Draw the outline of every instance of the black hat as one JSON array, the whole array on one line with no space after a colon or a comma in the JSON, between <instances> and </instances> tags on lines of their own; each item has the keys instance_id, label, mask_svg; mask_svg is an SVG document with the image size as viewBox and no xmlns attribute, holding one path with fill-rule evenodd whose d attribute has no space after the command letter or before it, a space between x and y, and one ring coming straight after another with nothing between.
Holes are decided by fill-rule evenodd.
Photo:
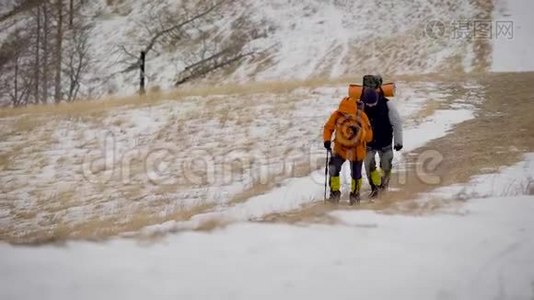
<instances>
[{"instance_id":1,"label":"black hat","mask_svg":"<svg viewBox=\"0 0 534 300\"><path fill-rule=\"evenodd\" d=\"M369 88L376 89L380 87L382 83L382 79L381 76L371 75L364 75L362 81L362 85L365 87Z\"/></svg>"}]
</instances>

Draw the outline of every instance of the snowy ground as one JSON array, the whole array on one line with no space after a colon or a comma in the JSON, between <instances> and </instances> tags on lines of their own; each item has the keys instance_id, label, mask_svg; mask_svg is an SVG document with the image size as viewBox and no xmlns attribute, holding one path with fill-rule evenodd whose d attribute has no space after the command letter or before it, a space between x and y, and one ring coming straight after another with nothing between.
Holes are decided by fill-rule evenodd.
<instances>
[{"instance_id":1,"label":"snowy ground","mask_svg":"<svg viewBox=\"0 0 534 300\"><path fill-rule=\"evenodd\" d=\"M534 46L534 20L531 14L534 9L534 2L527 0L511 0L509 1L497 1L493 18L498 22L502 22L499 27L495 27L495 34L500 33L502 34L494 37L493 44L493 56L492 71L499 72L521 72L534 70L534 60L531 53ZM500 25L497 22L495 26Z\"/></svg>"},{"instance_id":2,"label":"snowy ground","mask_svg":"<svg viewBox=\"0 0 534 300\"><path fill-rule=\"evenodd\" d=\"M1 143L0 154L11 158L2 169L0 208L0 223L6 237L13 241L27 242L73 234L82 238L99 236L99 232L112 228L114 234L126 231L136 231L144 226L184 218L175 217L174 212L211 209L215 214L232 215L241 210L239 219L258 218L265 214L298 208L301 204L316 201L325 179L315 170L323 168L324 154L320 140L322 125L347 91L344 85L340 86L296 90L288 95L266 94L190 97L147 107L111 110L101 115L88 118L54 118L38 122L44 124L24 135L10 134ZM395 100L405 121L407 150L414 149L431 139L442 136L455 124L472 117L474 96L454 98L442 84L422 82L399 83L399 93ZM0 120L4 132L16 132L22 119L7 118ZM464 87L472 95L480 95L482 87L467 82ZM449 109L430 111L428 116L419 116L426 106L439 108L441 104ZM88 224L94 224L89 237L79 231ZM274 194L247 199L274 188ZM252 102L248 99L261 99L261 103ZM301 179L284 179L305 176Z\"/></svg>"},{"instance_id":3,"label":"snowy ground","mask_svg":"<svg viewBox=\"0 0 534 300\"><path fill-rule=\"evenodd\" d=\"M526 154L522 162L490 174L474 176L469 183L438 188L415 199L420 203L437 202L439 209L419 216L383 214L368 210L334 210L327 213L336 221L331 224L273 224L249 222L270 213L297 209L303 204L322 200L322 173L280 175L282 155L295 158L306 152L306 163L321 169L320 127L345 91L343 86L309 89L300 89L283 98L275 94L236 96L191 97L146 107L112 111L95 119L61 119L32 131L30 140L13 133L1 141L0 158L12 149L8 168L1 169L0 234L27 234L33 230L48 232L58 224L89 224L109 216L117 227L139 213L170 212L208 198L209 209L200 211L188 221L172 221L143 228L148 233L194 228L206 221L221 220L226 224L211 231L183 231L166 235L156 242L117 237L105 242L68 241L64 244L26 247L0 243L0 299L147 299L221 299L290 299L361 298L386 299L534 299L534 293L534 153ZM214 184L185 184L172 191L164 185L150 185L150 173L131 168L130 185L123 182L124 176L113 177L104 184L92 183L83 175L84 157L101 156L103 148L119 157L142 156L169 145L192 152L177 151L180 168L186 160L192 167L191 157L202 157L208 150L213 157L240 155L233 150L260 149L276 184L235 202L236 197L255 187L254 176L241 176L261 171L252 164L244 164L237 171L230 165L231 181L225 181L222 173L215 172ZM452 126L476 116L472 101L483 101L484 90L472 82L464 82L465 95L451 95L449 86L425 82L401 83L397 100L406 124L406 152L448 133ZM532 36L526 11L530 1L499 1L496 6L496 15L513 19L517 28L512 42L494 40L492 70L497 71L533 71L534 66L524 51ZM90 161L89 168L100 178L108 176L105 160ZM0 119L3 132L28 126L16 118ZM182 170L164 163L161 170L152 175L157 177ZM111 132L114 148L104 148L106 135ZM395 162L398 171L404 169L404 160L401 155ZM281 60L293 45L278 51ZM301 161L288 159L289 165L301 165ZM330 14L333 10L325 9L314 14ZM261 99L261 104L250 105L250 100ZM292 143L295 139L304 140L304 145ZM104 222L92 229L110 225Z\"/></svg>"},{"instance_id":4,"label":"snowy ground","mask_svg":"<svg viewBox=\"0 0 534 300\"><path fill-rule=\"evenodd\" d=\"M211 212L196 215L191 220L184 222L171 222L145 228L143 232L148 232L164 230L175 230L195 228L214 220L223 223L250 220L260 220L265 216L272 213L286 212L298 209L303 205L322 200L324 189L324 172L322 168L307 176L299 178L290 178L281 183L279 187L271 190L267 193L253 197L244 202L229 207L225 205ZM408 151L418 148L430 140L444 136L451 130L454 125L460 123L473 117L473 105L464 103L462 99L457 99L453 105L457 109L437 110L428 118L418 119L415 124L413 118L418 109L426 101L414 97L405 102L400 99L399 104L401 113L408 121L404 132L406 147L404 151ZM347 190L350 185L350 171L347 163L343 167L344 176L343 177L344 185L343 189ZM398 152L394 162L396 166L395 172L405 170L404 159ZM435 95L434 101L439 101L439 95ZM364 187L365 193L368 187ZM442 101L447 97L443 96ZM472 86L476 89L480 87Z\"/></svg>"},{"instance_id":5,"label":"snowy ground","mask_svg":"<svg viewBox=\"0 0 534 300\"><path fill-rule=\"evenodd\" d=\"M534 174L534 153L525 157L526 161L506 170L501 177L496 174L478 177L472 184L488 192L485 198L472 199L447 213L419 217L382 215L371 211L335 211L330 214L340 220L340 224L328 225L297 226L249 223L238 223L211 233L190 232L169 236L154 245L142 246L131 240L115 240L105 243L71 242L62 247L52 246L25 248L6 245L0 246L0 296L4 299L96 299L144 299L148 298L169 299L183 298L192 299L270 299L274 298L323 299L334 296L340 299L369 298L380 299L531 299L534 295L534 218L534 196L504 196L492 193L492 185L496 177L507 183L510 175Z\"/></svg>"},{"instance_id":6,"label":"snowy ground","mask_svg":"<svg viewBox=\"0 0 534 300\"><path fill-rule=\"evenodd\" d=\"M457 208L453 203L440 214L422 217L384 215L370 211L334 211L329 214L339 221L336 225L295 226L251 223L245 221L273 212L290 210L310 201L321 201L322 179L313 174L300 179L289 179L270 192L233 205L222 204L212 213L198 215L188 222L175 222L146 228L147 231L192 226L207 218L227 218L234 223L209 233L189 232L165 236L163 240L144 246L131 239L114 239L104 243L68 242L63 246L46 246L35 248L18 247L4 244L0 246L1 296L8 299L20 299L38 297L46 299L69 298L91 299L98 298L211 298L247 299L252 298L323 298L335 295L345 300L357 296L377 298L425 299L478 298L515 296L526 297L533 278L527 254L534 246L527 237L534 231L534 224L527 219L534 209L533 197L489 198L471 201ZM415 89L403 88L397 100L402 114L406 119L407 150L423 145L429 140L446 134L452 125L473 117L473 99L452 99L439 84L420 83ZM336 88L322 88L310 93L318 98L310 100L306 109L293 111L292 117L303 121L318 109L310 104L317 100L326 112L336 106L337 99L318 100L343 91ZM433 110L425 118L413 118L431 101L446 103L449 108ZM480 87L470 82L465 87L476 95ZM320 129L322 121L318 119L305 125ZM120 141L127 142L131 137L117 142L119 149L129 149ZM151 126L131 132L145 132L156 126ZM524 169L529 163L515 168ZM421 95L433 95L432 99Z\"/></svg>"}]
</instances>

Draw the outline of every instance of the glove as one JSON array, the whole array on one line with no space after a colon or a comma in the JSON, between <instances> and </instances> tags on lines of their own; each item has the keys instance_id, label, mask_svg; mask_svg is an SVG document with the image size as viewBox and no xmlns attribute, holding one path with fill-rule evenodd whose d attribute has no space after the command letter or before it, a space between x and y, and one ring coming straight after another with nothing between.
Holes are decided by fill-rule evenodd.
<instances>
[{"instance_id":1,"label":"glove","mask_svg":"<svg viewBox=\"0 0 534 300\"><path fill-rule=\"evenodd\" d=\"M331 150L331 141L324 141L324 148L328 150Z\"/></svg>"},{"instance_id":2,"label":"glove","mask_svg":"<svg viewBox=\"0 0 534 300\"><path fill-rule=\"evenodd\" d=\"M403 145L399 144L398 144L394 145L395 152L396 151L400 151L403 147Z\"/></svg>"}]
</instances>

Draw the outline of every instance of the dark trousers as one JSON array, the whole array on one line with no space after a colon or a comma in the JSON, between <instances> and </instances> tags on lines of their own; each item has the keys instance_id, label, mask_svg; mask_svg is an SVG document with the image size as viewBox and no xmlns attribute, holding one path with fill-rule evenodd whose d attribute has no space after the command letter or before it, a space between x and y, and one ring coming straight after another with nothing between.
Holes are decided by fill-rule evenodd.
<instances>
[{"instance_id":1,"label":"dark trousers","mask_svg":"<svg viewBox=\"0 0 534 300\"><path fill-rule=\"evenodd\" d=\"M342 165L346 160L343 158L334 154L331 158L329 162L329 168L330 176L336 177L340 175ZM352 179L353 179L357 180L362 178L362 165L363 161L350 161L351 175Z\"/></svg>"}]
</instances>

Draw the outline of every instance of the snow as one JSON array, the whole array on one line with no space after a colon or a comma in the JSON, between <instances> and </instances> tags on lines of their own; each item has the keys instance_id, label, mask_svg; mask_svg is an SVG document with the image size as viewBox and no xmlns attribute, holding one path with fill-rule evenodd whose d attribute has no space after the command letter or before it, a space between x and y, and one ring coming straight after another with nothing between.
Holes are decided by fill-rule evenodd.
<instances>
[{"instance_id":1,"label":"snow","mask_svg":"<svg viewBox=\"0 0 534 300\"><path fill-rule=\"evenodd\" d=\"M249 76L256 80L303 79L315 76L335 77L356 73L392 73L409 74L435 71L451 57L469 50L469 45L463 41L439 41L419 38L418 30L425 27L427 20L468 18L476 15L476 8L466 2L458 2L450 5L431 1L414 1L410 3L399 3L388 1L378 4L366 1L295 1L276 0L267 2L254 2L255 17L274 25L275 30L265 38L252 41L251 46L258 49L274 47L274 51L270 51L270 57L274 63L264 70L257 71L255 64L245 63L240 66L237 79L244 80ZM405 52L400 43L406 43L405 47L418 50ZM439 42L446 42L446 46Z\"/></svg>"},{"instance_id":2,"label":"snow","mask_svg":"<svg viewBox=\"0 0 534 300\"><path fill-rule=\"evenodd\" d=\"M473 118L474 116L472 109L459 109L455 110L439 110L433 115L422 122L418 127L405 130L404 135L405 151L409 151L424 145L430 140L444 136L448 131L452 129L454 125Z\"/></svg>"},{"instance_id":3,"label":"snow","mask_svg":"<svg viewBox=\"0 0 534 300\"><path fill-rule=\"evenodd\" d=\"M495 72L515 72L534 71L534 59L531 53L534 46L534 18L532 18L532 11L534 11L534 2L529 0L502 0L496 2L496 6L493 17L496 22L504 22L503 25L507 22L513 22L513 34L510 36L505 33L506 29L501 28L501 35L493 38L493 60L491 70ZM496 35L499 28L495 28ZM497 27L498 23L493 24Z\"/></svg>"},{"instance_id":4,"label":"snow","mask_svg":"<svg viewBox=\"0 0 534 300\"><path fill-rule=\"evenodd\" d=\"M324 149L315 149L312 154L311 161L315 163L314 167L320 169L305 177L299 178L292 178L284 181L280 187L274 189L267 193L251 198L244 203L222 210L194 216L191 221L182 222L175 225L176 229L195 228L200 224L212 219L229 221L242 220L254 220L271 213L283 212L297 209L304 204L322 200L324 189L324 166L317 164L324 155ZM474 117L473 106L469 109L439 110L416 126L409 127L404 130L405 142L405 151L410 151L424 145L429 141L444 136L455 125ZM418 105L417 101L410 103L411 97L401 98L392 101L400 101L399 108L406 104L405 108L400 110L402 116L407 119L406 113L412 112L410 105ZM404 159L397 154L395 161L397 172L403 168ZM345 185L350 184L348 180L350 171L346 163L343 167L344 174L343 179Z\"/></svg>"},{"instance_id":5,"label":"snow","mask_svg":"<svg viewBox=\"0 0 534 300\"><path fill-rule=\"evenodd\" d=\"M165 299L185 298L190 299L273 299L325 299L334 296L339 299L370 298L379 299L530 299L534 294L534 238L534 196L493 197L472 199L462 205L462 213L441 213L423 216L385 215L370 211L334 211L329 213L340 221L336 224L300 226L257 223L237 223L210 233L188 232L168 236L161 241L144 246L130 239L116 239L105 243L69 242L64 246L20 247L0 244L0 296L4 299L26 299L30 298L51 299L144 299L148 298ZM534 155L529 153L522 164L534 165ZM521 169L521 163L508 170ZM506 172L492 176L507 176Z\"/></svg>"},{"instance_id":6,"label":"snow","mask_svg":"<svg viewBox=\"0 0 534 300\"><path fill-rule=\"evenodd\" d=\"M254 197L243 203L219 212L213 212L194 216L191 221L183 222L176 225L177 229L188 228L195 228L200 224L212 219L229 221L242 220L254 220L271 213L283 212L297 209L304 204L318 201L323 198L324 188L324 171L321 169L306 177L289 179L284 182L281 187L276 188L265 194ZM454 125L469 119L473 116L472 111L466 110L451 111L446 110L438 112L419 126L405 131L406 137L411 137L406 140L406 152L423 145L428 141L445 135ZM344 170L345 176L343 176L344 182L348 186L349 171L345 163ZM317 161L324 155L324 151L315 151L313 161ZM401 164L403 159L397 159L396 163Z\"/></svg>"},{"instance_id":7,"label":"snow","mask_svg":"<svg viewBox=\"0 0 534 300\"><path fill-rule=\"evenodd\" d=\"M450 58L471 53L472 41L462 40L421 38L421 31L429 20L451 20L472 18L477 15L478 8L466 1L457 1L445 4L438 1L417 0L410 3L383 2L378 5L368 1L289 1L285 0L261 1L246 0L235 4L231 4L217 21L218 28L212 38L225 42L235 29L232 25L236 18L245 16L251 20L243 30L257 31L259 36L245 44L246 51L256 51L255 57L244 59L233 71L212 75L216 82L278 81L324 77L336 78L340 76L366 73L415 74L440 71L443 66L450 66ZM151 1L125 0L109 7L104 0L95 0L88 6L86 15L92 16L93 28L90 41L92 53L94 57L93 80L86 88L96 96L108 93L131 94L137 89L138 72L120 73L124 68L135 60L124 53L122 46L136 56L149 38L149 34L145 29L146 20L152 20L164 10L176 9L180 1L169 0ZM190 47L198 47L200 42L179 43L174 47L159 47L147 56L146 71L148 87L172 88L177 75L195 58L186 56ZM464 68L471 68L467 61Z\"/></svg>"},{"instance_id":8,"label":"snow","mask_svg":"<svg viewBox=\"0 0 534 300\"><path fill-rule=\"evenodd\" d=\"M462 57L468 61L473 42L465 40L422 38L424 29L429 20L453 20L474 18L480 8L466 1L453 1L445 4L437 0L418 0L407 3L384 1L378 4L367 1L338 1L328 0L296 1L278 0L266 1L244 0L238 2L230 1L214 22L209 39L226 43L235 38L236 30L255 32L254 36L244 47L244 52L254 51L255 55L242 60L235 68L212 74L206 82L240 83L265 80L274 81L316 78L336 78L342 76L367 73L400 74L415 74L437 72L450 65L451 58ZM165 12L178 10L180 4L194 2L170 0L132 0L114 1L94 0L87 3L83 11L91 26L89 45L91 57L91 69L82 81L81 92L86 98L97 98L110 94L129 95L134 93L138 86L138 71L121 72L137 61L137 57L157 28L161 27L159 18L165 18ZM147 55L145 75L147 87L165 89L173 88L178 75L188 65L201 59L190 53L192 49L203 47L197 29L187 29L187 39L177 41L171 46L156 45ZM0 31L0 44L4 41L10 30ZM22 16L14 20L19 26L26 26ZM469 61L460 67L470 68ZM244 22L234 22L243 16Z\"/></svg>"},{"instance_id":9,"label":"snow","mask_svg":"<svg viewBox=\"0 0 534 300\"><path fill-rule=\"evenodd\" d=\"M51 230L51 222L41 222L44 217L53 218L66 226L82 225L94 218L120 218L121 222L129 222L139 212L165 216L177 211L210 204L210 209L199 213L189 221L167 222L143 228L144 233L196 228L205 222L218 221L228 222L261 218L267 214L297 209L302 205L322 199L324 180L324 150L320 141L321 127L347 91L346 85L308 89L302 88L283 95L264 93L244 96L234 95L215 95L207 97L188 97L147 106L112 109L98 119L62 119L40 127L34 137L51 135L51 140L43 139L39 144L26 147L28 154L19 155L14 162L26 170L5 170L1 179L6 204L11 202L29 212L22 223L14 209L0 215L0 223L11 231ZM476 98L450 100L451 96L445 84L427 82L398 82L398 94L394 99L405 122L405 151L409 151L446 134L454 125L473 117L473 102ZM276 181L276 185L266 187L265 194L241 201L233 201L236 197L241 198L257 185ZM20 141L17 136L11 136L1 144L5 146L0 154L34 139L31 133ZM450 105L451 109L438 109L425 118L417 116L426 105L446 105ZM470 94L479 95L481 87L467 81L466 89ZM395 155L395 170L402 171L404 167L403 155ZM303 166L315 172L296 176L295 170ZM250 104L251 99L263 99L260 103ZM238 164L238 170L232 167L233 162ZM344 175L345 185L349 177Z\"/></svg>"},{"instance_id":10,"label":"snow","mask_svg":"<svg viewBox=\"0 0 534 300\"><path fill-rule=\"evenodd\" d=\"M242 30L255 30L259 35L245 45L246 51L257 51L257 56L243 60L233 71L212 75L216 82L241 82L336 77L363 73L416 74L437 72L450 68L451 61L461 58L459 67L467 71L473 70L476 59L473 49L474 41L442 38L434 39L423 34L429 20L451 21L477 18L480 8L468 1L428 1L419 0L404 4L386 0L378 4L367 1L298 1L276 0L266 2L246 0L236 4L231 4L215 23L218 27L212 38L225 41L231 37L233 23L238 17L247 16L250 20ZM93 26L90 37L90 48L94 63L81 91L89 97L98 97L108 94L132 94L137 90L138 72L120 73L138 58L128 56L122 49L123 45L134 57L143 48L150 36L145 25L148 20L153 20L164 11L176 10L181 1L172 0L144 1L125 0L109 5L103 0L89 2L83 13L90 18ZM528 55L528 49L532 48L532 23L527 14L532 3L527 0L509 1L496 1L495 20L514 20L514 38L510 40L500 38L493 41L493 71L532 70L533 64ZM172 88L177 75L195 58L188 57L186 49L200 46L200 42L179 43L173 47L157 47L147 57L146 73L147 86L164 89ZM147 24L157 27L154 21Z\"/></svg>"},{"instance_id":11,"label":"snow","mask_svg":"<svg viewBox=\"0 0 534 300\"><path fill-rule=\"evenodd\" d=\"M332 224L272 224L252 222L272 213L292 211L310 203L322 201L324 182L324 152L317 137L324 120L346 92L345 86L299 89L287 95L261 94L244 97L263 99L259 105L243 106L239 96L190 97L155 105L110 111L97 121L63 120L44 125L27 137L35 145L18 155L22 163L17 170L2 170L2 196L13 200L10 206L0 207L0 229L22 232L41 226L55 195L75 191L75 198L83 199L76 207L68 202L62 212L61 224L84 222L95 216L121 216L125 219L144 205L164 214L181 205L184 209L202 200L214 204L213 209L196 214L189 221L171 221L143 228L140 233L167 233L159 240L151 242L119 237L100 243L70 240L63 245L24 247L0 242L0 299L177 299L287 299L355 299L534 299L534 180L534 153L526 154L522 162L474 177L467 183L438 188L414 200L420 203L439 201L442 208L422 216L385 214L366 210L335 210L328 213L336 222ZM352 46L369 40L379 26L382 38L409 37L425 20L439 17L451 20L475 15L475 9L465 1L449 11L431 1L417 1L397 7L392 3L276 0L268 3L250 3L255 14L251 17L278 25L267 37L250 42L249 48L275 46L269 54L274 63L259 72L255 61L242 64L227 80L303 79L320 74L333 77L349 73L345 58L354 54ZM81 178L79 158L107 153L119 164L126 155L141 156L161 148L177 150L177 166L165 161L163 168L172 174L183 173L183 163L192 168L194 159L208 156L219 159L258 158L262 166L252 164L228 180L224 173L216 173L207 186L187 185L167 194L169 202L157 207L156 187L146 183L153 174L134 174L131 179L140 189L140 200L132 201L121 192L129 186L120 177L104 188ZM444 85L424 82L399 82L396 103L405 122L404 151L408 152L449 133L455 125L475 117L475 106L483 87L467 81L465 99L453 99ZM494 19L514 20L514 39L493 39L493 71L533 71L534 62L527 52L533 45L534 27L528 12L534 8L529 0L497 1ZM97 20L93 45L97 50L98 68L106 69L118 59L112 51L146 15L144 3L125 0L121 9L132 9L128 18L106 11L103 1L93 2L93 9L106 12ZM421 61L416 68L401 61L393 61L394 71L430 72L461 51L463 68L470 71L476 56L466 41L451 41L449 47L437 47L434 42L422 39L414 48L419 55L399 55L404 59ZM315 172L303 177L290 177L264 192L237 203L229 201L259 180L290 171L304 155ZM178 53L163 53L149 60L148 74L155 84L169 85L182 63ZM126 92L130 77L121 75L104 88ZM2 152L26 142L11 135L0 143ZM212 220L226 225L209 232L191 231ZM417 117L423 106L434 103L446 105L423 117ZM31 209L40 211L22 222L14 214ZM403 155L395 155L395 170L402 171L405 161ZM44 202L33 194L35 187L46 196ZM161 9L171 0L153 4ZM8 128L8 117L0 125ZM106 145L109 136L112 147ZM120 69L115 65L110 72Z\"/></svg>"},{"instance_id":12,"label":"snow","mask_svg":"<svg viewBox=\"0 0 534 300\"><path fill-rule=\"evenodd\" d=\"M465 185L454 185L437 189L432 192L431 195L446 198L455 197L461 200L472 198L499 197L514 196L529 193L531 188L534 193L534 153L530 153L525 155L526 160L509 167L501 167L496 174L494 173L479 175L472 178L469 184Z\"/></svg>"}]
</instances>

